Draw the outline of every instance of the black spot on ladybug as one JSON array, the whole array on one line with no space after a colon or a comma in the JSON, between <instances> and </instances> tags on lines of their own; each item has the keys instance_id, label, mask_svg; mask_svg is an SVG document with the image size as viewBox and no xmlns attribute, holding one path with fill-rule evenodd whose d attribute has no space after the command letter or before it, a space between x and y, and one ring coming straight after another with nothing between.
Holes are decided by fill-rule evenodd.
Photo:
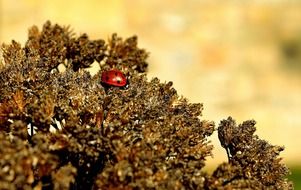
<instances>
[{"instance_id":1,"label":"black spot on ladybug","mask_svg":"<svg viewBox=\"0 0 301 190\"><path fill-rule=\"evenodd\" d=\"M107 76L105 77L106 81L109 81L110 77L109 79L109 76Z\"/></svg>"}]
</instances>

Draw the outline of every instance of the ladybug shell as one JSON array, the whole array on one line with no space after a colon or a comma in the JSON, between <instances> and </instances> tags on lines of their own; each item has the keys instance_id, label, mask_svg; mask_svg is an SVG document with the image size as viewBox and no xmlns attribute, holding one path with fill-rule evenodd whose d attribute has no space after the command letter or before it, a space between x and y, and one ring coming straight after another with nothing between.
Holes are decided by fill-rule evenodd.
<instances>
[{"instance_id":1,"label":"ladybug shell","mask_svg":"<svg viewBox=\"0 0 301 190\"><path fill-rule=\"evenodd\" d=\"M110 70L108 71L104 71L101 76L101 82L107 85L121 87L125 86L127 84L127 80L125 76L121 71L117 70Z\"/></svg>"}]
</instances>

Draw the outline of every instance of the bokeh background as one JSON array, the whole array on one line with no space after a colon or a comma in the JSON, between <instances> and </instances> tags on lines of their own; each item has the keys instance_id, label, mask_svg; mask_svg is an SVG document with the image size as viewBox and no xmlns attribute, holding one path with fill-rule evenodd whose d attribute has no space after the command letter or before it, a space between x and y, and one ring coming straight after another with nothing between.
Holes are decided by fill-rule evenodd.
<instances>
[{"instance_id":1,"label":"bokeh background","mask_svg":"<svg viewBox=\"0 0 301 190\"><path fill-rule=\"evenodd\" d=\"M301 188L297 182L301 183L301 55L301 1L297 0L188 0L130 0L126 1L116 0L89 0L85 1L75 0L0 0L0 43L10 43L12 39L24 44L27 38L27 31L30 26L37 25L40 29L46 20L63 25L70 25L77 34L86 33L93 39L100 38L107 40L114 32L125 38L134 35L139 36L139 46L150 52L148 78L157 77L163 81L173 81L178 93L186 97L192 102L200 102L204 103L203 119L214 120L218 126L220 120L232 115L239 123L246 119L255 119L257 123L257 134L273 144L283 145L287 148L281 155L292 170L293 175L289 177L296 181L296 189ZM220 147L216 131L211 139L215 145L214 158L208 158L207 171L212 170L217 164L227 160L225 151Z\"/></svg>"}]
</instances>

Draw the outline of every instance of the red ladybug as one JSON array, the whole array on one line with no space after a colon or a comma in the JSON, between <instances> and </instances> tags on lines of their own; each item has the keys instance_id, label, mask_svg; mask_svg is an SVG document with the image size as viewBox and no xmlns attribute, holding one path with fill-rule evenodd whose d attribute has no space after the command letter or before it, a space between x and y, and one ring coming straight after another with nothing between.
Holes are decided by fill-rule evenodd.
<instances>
[{"instance_id":1,"label":"red ladybug","mask_svg":"<svg viewBox=\"0 0 301 190\"><path fill-rule=\"evenodd\" d=\"M101 78L101 82L104 84L111 86L123 87L126 86L127 82L127 80L125 76L121 71L112 69L114 70L105 71L102 73Z\"/></svg>"}]
</instances>

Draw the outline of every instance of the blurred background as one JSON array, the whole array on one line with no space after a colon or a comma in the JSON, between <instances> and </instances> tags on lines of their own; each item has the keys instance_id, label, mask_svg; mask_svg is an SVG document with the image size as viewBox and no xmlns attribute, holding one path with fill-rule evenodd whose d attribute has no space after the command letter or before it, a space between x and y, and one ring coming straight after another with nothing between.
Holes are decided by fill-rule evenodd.
<instances>
[{"instance_id":1,"label":"blurred background","mask_svg":"<svg viewBox=\"0 0 301 190\"><path fill-rule=\"evenodd\" d=\"M192 102L204 102L203 119L212 120L218 125L220 120L232 115L239 123L248 119L255 119L257 123L257 134L271 143L285 146L285 150L281 155L292 170L291 178L296 181L296 189L301 188L297 181L301 182L301 47L301 0L246 0L242 1L234 0L223 1L213 0L151 0L131 0L127 1L115 0L89 0L85 1L73 0L0 0L0 43L10 43L12 39L22 43L26 41L28 28L33 25L37 25L41 29L46 20L63 25L70 25L77 34L86 33L93 39L101 38L107 40L115 31L123 38L138 34L139 40L139 47L144 48L150 53L148 78L157 77L163 81L173 81L178 93L186 97ZM211 171L217 164L227 160L225 151L220 147L216 131L210 140L215 144L214 157L208 159L207 171Z\"/></svg>"}]
</instances>

